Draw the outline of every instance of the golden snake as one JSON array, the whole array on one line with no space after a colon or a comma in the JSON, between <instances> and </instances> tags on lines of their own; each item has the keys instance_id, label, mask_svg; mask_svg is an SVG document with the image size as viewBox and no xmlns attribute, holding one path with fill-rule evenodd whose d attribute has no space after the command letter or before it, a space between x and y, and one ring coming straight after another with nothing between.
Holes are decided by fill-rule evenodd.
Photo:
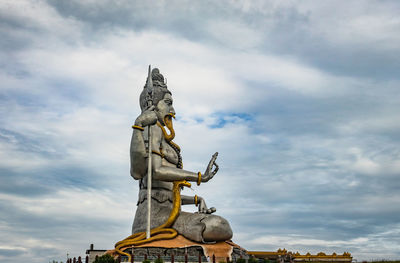
<instances>
[{"instance_id":1,"label":"golden snake","mask_svg":"<svg viewBox=\"0 0 400 263\"><path fill-rule=\"evenodd\" d=\"M155 228L150 231L150 238L146 239L146 232L142 232L136 233L120 241L115 244L115 252L121 255L128 256L128 261L131 262L131 255L128 253L122 251L121 249L130 246L139 245L153 241L165 239L170 239L174 238L178 234L176 230L171 227L177 218L179 214L181 206L181 200L180 189L184 186L189 187L192 185L185 180L179 181L173 181L173 207L169 217L165 223Z\"/></svg>"}]
</instances>

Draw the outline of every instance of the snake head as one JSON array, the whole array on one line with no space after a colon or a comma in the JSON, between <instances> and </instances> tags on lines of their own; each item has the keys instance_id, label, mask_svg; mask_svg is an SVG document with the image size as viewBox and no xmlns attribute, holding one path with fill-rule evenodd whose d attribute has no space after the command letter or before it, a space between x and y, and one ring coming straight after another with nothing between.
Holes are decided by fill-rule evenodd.
<instances>
[{"instance_id":1,"label":"snake head","mask_svg":"<svg viewBox=\"0 0 400 263\"><path fill-rule=\"evenodd\" d=\"M177 187L177 188L182 187L191 187L191 185L188 181L184 180L180 181L174 181L174 188Z\"/></svg>"},{"instance_id":2,"label":"snake head","mask_svg":"<svg viewBox=\"0 0 400 263\"><path fill-rule=\"evenodd\" d=\"M167 116L170 116L175 119L175 114L171 113L168 113Z\"/></svg>"}]
</instances>

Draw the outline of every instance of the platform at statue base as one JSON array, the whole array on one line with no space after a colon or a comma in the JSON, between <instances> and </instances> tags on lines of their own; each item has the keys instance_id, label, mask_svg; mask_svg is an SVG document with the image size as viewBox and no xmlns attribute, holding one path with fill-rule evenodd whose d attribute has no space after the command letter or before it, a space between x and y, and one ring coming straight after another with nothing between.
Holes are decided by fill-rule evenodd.
<instances>
[{"instance_id":1,"label":"platform at statue base","mask_svg":"<svg viewBox=\"0 0 400 263\"><path fill-rule=\"evenodd\" d=\"M132 247L127 247L123 249L123 251L132 255L134 262L141 262L145 259L148 259L152 261L157 258L161 258L165 262L211 262L215 256L215 262L221 262L236 261L236 259L242 258L247 259L248 257L246 250L242 248L238 245L230 241L226 241L213 243L198 243L190 240L181 235L179 235L172 239L155 241ZM126 257L122 256L121 261L123 262L129 259ZM116 255L114 251L110 249L107 253Z\"/></svg>"},{"instance_id":2,"label":"platform at statue base","mask_svg":"<svg viewBox=\"0 0 400 263\"><path fill-rule=\"evenodd\" d=\"M147 259L153 262L158 258L162 259L165 263L172 262L199 263L211 262L215 263L220 262L231 262L235 263L240 259L244 259L247 263L249 258L254 258L261 262L282 263L302 263L306 262L321 263L331 262L338 263L352 263L352 257L350 253L346 252L342 254L326 254L322 252L315 255L309 253L305 254L293 253L284 249L279 249L276 251L248 251L231 241L227 241L210 244L199 243L191 241L178 234L174 239L154 241L149 243L137 246L124 248L123 251L132 255L131 262L142 262ZM88 255L86 263L90 263L94 262L95 258L106 253L114 256L122 262L128 262L128 257L124 256L120 257L116 254L114 250L95 250L92 244L86 254Z\"/></svg>"}]
</instances>

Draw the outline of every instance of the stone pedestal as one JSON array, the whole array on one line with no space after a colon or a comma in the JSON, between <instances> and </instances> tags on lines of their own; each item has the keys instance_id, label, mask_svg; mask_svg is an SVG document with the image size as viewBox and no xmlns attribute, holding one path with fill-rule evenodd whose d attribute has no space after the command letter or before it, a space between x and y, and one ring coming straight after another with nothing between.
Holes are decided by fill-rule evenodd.
<instances>
[{"instance_id":1,"label":"stone pedestal","mask_svg":"<svg viewBox=\"0 0 400 263\"><path fill-rule=\"evenodd\" d=\"M146 258L153 262L159 257L165 262L213 262L214 256L216 263L220 262L235 261L240 258L248 259L249 257L245 249L244 249L230 241L204 244L191 241L180 235L174 238L174 239L155 241L142 245L133 247L128 247L123 249L124 252L132 254L135 262L141 262ZM127 261L127 257L121 257L122 261Z\"/></svg>"}]
</instances>

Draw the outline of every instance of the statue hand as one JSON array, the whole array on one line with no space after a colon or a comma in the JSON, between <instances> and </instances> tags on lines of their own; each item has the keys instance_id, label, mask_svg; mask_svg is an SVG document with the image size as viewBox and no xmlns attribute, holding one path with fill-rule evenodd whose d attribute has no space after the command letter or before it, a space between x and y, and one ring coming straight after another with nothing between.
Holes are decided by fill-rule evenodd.
<instances>
[{"instance_id":1,"label":"statue hand","mask_svg":"<svg viewBox=\"0 0 400 263\"><path fill-rule=\"evenodd\" d=\"M154 112L155 106L153 105L147 109L138 116L135 122L135 125L140 125L138 126L144 127L152 125L156 123L158 119L156 113Z\"/></svg>"},{"instance_id":2,"label":"statue hand","mask_svg":"<svg viewBox=\"0 0 400 263\"><path fill-rule=\"evenodd\" d=\"M218 172L219 168L219 167L216 162L217 156L218 156L218 152L216 152L212 157L207 167L207 168L202 177L202 182L207 182L214 177L214 175ZM213 171L213 166L215 166L214 170Z\"/></svg>"},{"instance_id":3,"label":"statue hand","mask_svg":"<svg viewBox=\"0 0 400 263\"><path fill-rule=\"evenodd\" d=\"M214 207L212 207L208 209L206 204L204 198L200 197L199 198L198 213L210 214L216 212L216 208Z\"/></svg>"}]
</instances>

